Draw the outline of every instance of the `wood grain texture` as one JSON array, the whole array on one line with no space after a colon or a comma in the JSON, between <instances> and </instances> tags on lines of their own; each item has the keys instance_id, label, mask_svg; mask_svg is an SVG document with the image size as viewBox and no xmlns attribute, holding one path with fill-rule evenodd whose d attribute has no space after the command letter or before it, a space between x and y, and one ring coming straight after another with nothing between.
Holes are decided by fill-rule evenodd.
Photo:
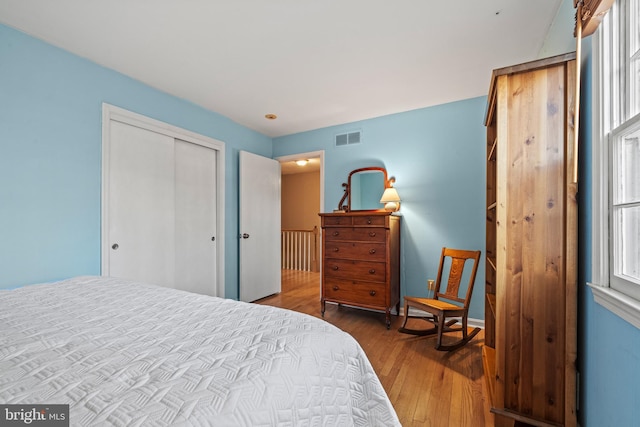
<instances>
[{"instance_id":1,"label":"wood grain texture","mask_svg":"<svg viewBox=\"0 0 640 427\"><path fill-rule=\"evenodd\" d=\"M513 421L541 425L561 425L574 426L576 422L576 375L577 233L576 185L572 182L574 115L575 62L572 53L557 57L495 71L491 89L494 99L488 102L493 116L488 117L487 150L493 145L494 129L498 141L494 150L496 171L491 168L492 156L487 159L487 188L496 188L495 230L491 229L493 215L487 214L487 255L493 251L495 233L496 271L487 270L487 307L491 308L493 297L489 294L495 289L495 327L484 331L496 335L487 337L487 342L495 344L495 374L493 410L496 414L496 425L513 425ZM487 324L491 325L492 310L486 310ZM494 380L493 373L487 372L489 384Z\"/></svg>"},{"instance_id":2,"label":"wood grain texture","mask_svg":"<svg viewBox=\"0 0 640 427\"><path fill-rule=\"evenodd\" d=\"M392 308L399 308L400 264L400 217L386 211L371 211L369 212L321 213L323 259L322 266L322 307L327 302L331 302L376 309L385 310L388 328L390 325L390 315Z\"/></svg>"},{"instance_id":3,"label":"wood grain texture","mask_svg":"<svg viewBox=\"0 0 640 427\"><path fill-rule=\"evenodd\" d=\"M416 337L400 333L396 330L402 322L402 317L392 316L391 330L386 329L384 312L370 311L331 304L326 304L325 320L349 333L358 341L370 360L384 387L404 427L421 426L445 427L449 426L470 427L494 426L493 416L490 412L482 372L482 356L483 336L482 332L466 345L454 352L439 352L434 349L435 337ZM258 301L258 303L299 311L320 318L320 273L282 270L282 293ZM458 339L458 333L448 337L453 341Z\"/></svg>"},{"instance_id":4,"label":"wood grain texture","mask_svg":"<svg viewBox=\"0 0 640 427\"><path fill-rule=\"evenodd\" d=\"M507 317L504 310L506 294L505 287L508 277L505 263L507 252L506 230L507 220L506 213L508 185L506 172L507 150L506 137L509 124L507 94L508 82L506 76L499 76L497 80L497 105L496 115L501 119L496 121L496 136L498 140L496 151L497 155L496 178L497 199L496 218L496 269L495 280L496 306L495 335L494 340L496 349L505 347L505 341L507 337ZM496 365L494 394L495 400L494 405L505 400L505 390L506 366L505 359L507 355L501 352L495 352L495 367ZM497 331L505 331L500 333Z\"/></svg>"},{"instance_id":5,"label":"wood grain texture","mask_svg":"<svg viewBox=\"0 0 640 427\"><path fill-rule=\"evenodd\" d=\"M570 426L577 425L577 404L576 400L577 388L577 320L578 271L576 267L578 263L578 185L573 178L572 174L566 173L564 178L566 187L564 220L566 224L566 251L564 255L568 267L566 271L566 301L565 328L566 332L565 351L565 365L572 368L565 370L565 385L566 419L571 420ZM574 110L576 94L569 90L565 97L566 109L569 113L566 117L565 129L567 133L566 140L573 141L576 121L573 119L578 112ZM567 62L566 75L568 87L575 87L576 69L576 61ZM575 150L576 146L570 145L566 151L567 162L573 163L578 154Z\"/></svg>"}]
</instances>

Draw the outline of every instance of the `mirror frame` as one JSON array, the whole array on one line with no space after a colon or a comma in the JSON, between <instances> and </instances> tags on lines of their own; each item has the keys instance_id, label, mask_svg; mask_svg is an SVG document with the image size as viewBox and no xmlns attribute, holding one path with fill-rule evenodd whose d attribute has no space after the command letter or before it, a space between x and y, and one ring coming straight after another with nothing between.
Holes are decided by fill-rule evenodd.
<instances>
[{"instance_id":1,"label":"mirror frame","mask_svg":"<svg viewBox=\"0 0 640 427\"><path fill-rule=\"evenodd\" d=\"M371 171L377 171L383 173L384 184L383 191L390 186L389 180L388 178L386 169L382 167L365 167L351 171L348 176L348 182L341 185L344 187L344 194L340 201L338 205L338 210L344 210L345 212L360 211L376 211L381 209L361 209L351 210L351 195L350 191L351 187L351 179L354 174L362 172ZM345 205L343 204L346 198L348 203Z\"/></svg>"}]
</instances>

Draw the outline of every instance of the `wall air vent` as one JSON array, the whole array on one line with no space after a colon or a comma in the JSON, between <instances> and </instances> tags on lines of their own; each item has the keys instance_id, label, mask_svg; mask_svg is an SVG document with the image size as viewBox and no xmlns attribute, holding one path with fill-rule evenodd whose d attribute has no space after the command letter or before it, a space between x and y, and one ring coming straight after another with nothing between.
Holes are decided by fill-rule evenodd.
<instances>
[{"instance_id":1,"label":"wall air vent","mask_svg":"<svg viewBox=\"0 0 640 427\"><path fill-rule=\"evenodd\" d=\"M335 135L335 146L344 146L348 145L357 144L361 142L361 131L357 130L359 131L354 131L342 134Z\"/></svg>"}]
</instances>

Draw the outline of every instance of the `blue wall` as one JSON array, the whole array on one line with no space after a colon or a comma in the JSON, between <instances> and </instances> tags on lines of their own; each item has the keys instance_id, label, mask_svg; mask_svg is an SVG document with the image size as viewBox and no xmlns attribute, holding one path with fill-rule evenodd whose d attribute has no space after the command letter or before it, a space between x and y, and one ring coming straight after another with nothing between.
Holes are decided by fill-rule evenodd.
<instances>
[{"instance_id":1,"label":"blue wall","mask_svg":"<svg viewBox=\"0 0 640 427\"><path fill-rule=\"evenodd\" d=\"M401 295L426 295L426 280L436 276L441 248L445 246L483 250L485 231L485 129L483 125L486 96L423 109L291 135L274 139L274 156L280 156L321 150L325 150L325 210L335 210L343 193L342 183L346 181L350 170L370 166L382 166L397 180L394 184L402 200L401 251ZM469 316L479 319L484 318L484 262L481 262ZM334 143L335 135L358 129L362 130L362 143L337 148Z\"/></svg>"},{"instance_id":2,"label":"blue wall","mask_svg":"<svg viewBox=\"0 0 640 427\"><path fill-rule=\"evenodd\" d=\"M222 116L151 88L132 79L4 26L0 26L0 288L10 287L86 274L100 274L101 125L103 101L225 142L226 198L226 240L225 275L226 296L236 298L238 294L237 251L238 212L236 199L238 184L237 167L239 149L271 157L273 144L270 138L241 126Z\"/></svg>"},{"instance_id":3,"label":"blue wall","mask_svg":"<svg viewBox=\"0 0 640 427\"><path fill-rule=\"evenodd\" d=\"M592 57L589 37L582 42L586 60L582 70L581 113L580 132L581 136L579 206L579 311L578 315L579 329L578 366L581 374L580 391L579 419L582 426L588 427L625 426L637 425L640 419L640 330L595 302L590 288L585 284L592 280L592 216L591 212L593 175L592 170L592 153L593 143L592 124L593 120L592 101Z\"/></svg>"}]
</instances>

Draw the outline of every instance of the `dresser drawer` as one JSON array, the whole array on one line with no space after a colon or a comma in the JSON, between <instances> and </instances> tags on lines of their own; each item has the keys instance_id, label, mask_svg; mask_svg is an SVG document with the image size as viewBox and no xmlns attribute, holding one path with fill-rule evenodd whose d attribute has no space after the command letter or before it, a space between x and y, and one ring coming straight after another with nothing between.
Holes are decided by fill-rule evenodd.
<instances>
[{"instance_id":1,"label":"dresser drawer","mask_svg":"<svg viewBox=\"0 0 640 427\"><path fill-rule=\"evenodd\" d=\"M330 241L325 246L325 252L324 256L328 258L354 259L366 261L380 261L384 262L386 259L386 245L383 243L357 242L350 242Z\"/></svg>"},{"instance_id":2,"label":"dresser drawer","mask_svg":"<svg viewBox=\"0 0 640 427\"><path fill-rule=\"evenodd\" d=\"M353 218L353 225L360 226L380 226L384 227L386 224L386 217L378 216L365 216L361 217L357 216Z\"/></svg>"},{"instance_id":3,"label":"dresser drawer","mask_svg":"<svg viewBox=\"0 0 640 427\"><path fill-rule=\"evenodd\" d=\"M336 300L346 303L352 302L362 305L368 305L384 307L386 303L385 296L385 284L353 281L325 280L323 290L325 299Z\"/></svg>"},{"instance_id":4,"label":"dresser drawer","mask_svg":"<svg viewBox=\"0 0 640 427\"><path fill-rule=\"evenodd\" d=\"M324 278L331 278L354 279L360 279L369 281L384 282L386 277L386 264L382 262L372 262L366 261L325 258L324 269Z\"/></svg>"},{"instance_id":5,"label":"dresser drawer","mask_svg":"<svg viewBox=\"0 0 640 427\"><path fill-rule=\"evenodd\" d=\"M322 226L350 226L352 225L352 217L348 216L336 216L334 217L330 216L326 216L328 217L323 217L322 221Z\"/></svg>"},{"instance_id":6,"label":"dresser drawer","mask_svg":"<svg viewBox=\"0 0 640 427\"><path fill-rule=\"evenodd\" d=\"M386 240L386 228L370 228L336 227L336 228L325 229L325 239L327 242L334 241L343 241L347 240L354 241L385 242Z\"/></svg>"}]
</instances>

